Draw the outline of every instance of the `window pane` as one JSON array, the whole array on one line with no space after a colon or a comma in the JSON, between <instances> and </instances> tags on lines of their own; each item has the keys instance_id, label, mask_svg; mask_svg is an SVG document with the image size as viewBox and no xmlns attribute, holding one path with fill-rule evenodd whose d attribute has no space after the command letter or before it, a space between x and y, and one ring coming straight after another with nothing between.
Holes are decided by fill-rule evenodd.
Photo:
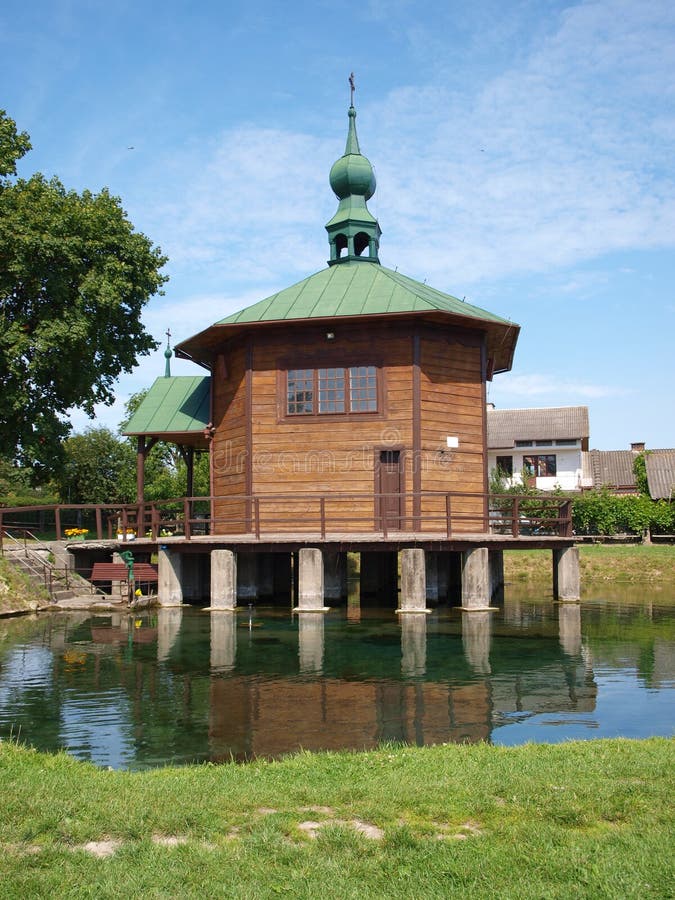
<instances>
[{"instance_id":1,"label":"window pane","mask_svg":"<svg viewBox=\"0 0 675 900\"><path fill-rule=\"evenodd\" d=\"M355 412L372 412L377 411L377 382L375 366L358 366L350 368L350 411Z\"/></svg>"},{"instance_id":2,"label":"window pane","mask_svg":"<svg viewBox=\"0 0 675 900\"><path fill-rule=\"evenodd\" d=\"M496 461L496 465L498 470L505 475L509 476L509 477L513 475L513 456L497 456Z\"/></svg>"},{"instance_id":3,"label":"window pane","mask_svg":"<svg viewBox=\"0 0 675 900\"><path fill-rule=\"evenodd\" d=\"M319 369L318 376L319 413L345 413L345 370L341 368L329 368L327 369Z\"/></svg>"},{"instance_id":4,"label":"window pane","mask_svg":"<svg viewBox=\"0 0 675 900\"><path fill-rule=\"evenodd\" d=\"M303 370L289 370L287 377L287 412L290 415L301 414L312 414L314 410L313 387L313 370L309 369Z\"/></svg>"}]
</instances>

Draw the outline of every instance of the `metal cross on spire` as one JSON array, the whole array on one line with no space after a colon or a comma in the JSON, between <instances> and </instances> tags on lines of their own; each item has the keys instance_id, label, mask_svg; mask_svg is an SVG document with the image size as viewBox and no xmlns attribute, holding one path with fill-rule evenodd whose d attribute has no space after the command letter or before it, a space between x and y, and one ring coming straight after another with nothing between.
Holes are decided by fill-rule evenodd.
<instances>
[{"instance_id":1,"label":"metal cross on spire","mask_svg":"<svg viewBox=\"0 0 675 900\"><path fill-rule=\"evenodd\" d=\"M171 374L170 369L170 362L172 355L172 351L170 347L170 342L171 334L170 329L167 328L166 334L167 338L167 344L166 348L164 352L165 360L165 377L170 377Z\"/></svg>"},{"instance_id":2,"label":"metal cross on spire","mask_svg":"<svg viewBox=\"0 0 675 900\"><path fill-rule=\"evenodd\" d=\"M353 106L355 87L354 74L352 71L349 77L350 91L350 105Z\"/></svg>"}]
</instances>

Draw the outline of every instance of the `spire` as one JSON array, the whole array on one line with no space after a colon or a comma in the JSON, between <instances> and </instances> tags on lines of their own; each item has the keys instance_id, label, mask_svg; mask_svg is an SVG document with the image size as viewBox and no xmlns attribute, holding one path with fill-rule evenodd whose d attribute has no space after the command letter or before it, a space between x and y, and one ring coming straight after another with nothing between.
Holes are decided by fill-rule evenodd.
<instances>
[{"instance_id":1,"label":"spire","mask_svg":"<svg viewBox=\"0 0 675 900\"><path fill-rule=\"evenodd\" d=\"M170 347L170 341L171 333L168 328L166 333L167 337L167 344L166 348L164 352L165 361L165 377L171 377L170 362L173 352Z\"/></svg>"},{"instance_id":2,"label":"spire","mask_svg":"<svg viewBox=\"0 0 675 900\"><path fill-rule=\"evenodd\" d=\"M355 87L353 73L349 76L350 90L350 106L348 112L348 131L345 152L333 165L330 172L330 184L339 201L338 210L326 226L331 252L330 265L357 260L379 263L378 255L380 231L378 222L368 210L366 203L375 193L376 181L372 165L366 157L361 154L356 129L356 110L353 104Z\"/></svg>"}]
</instances>

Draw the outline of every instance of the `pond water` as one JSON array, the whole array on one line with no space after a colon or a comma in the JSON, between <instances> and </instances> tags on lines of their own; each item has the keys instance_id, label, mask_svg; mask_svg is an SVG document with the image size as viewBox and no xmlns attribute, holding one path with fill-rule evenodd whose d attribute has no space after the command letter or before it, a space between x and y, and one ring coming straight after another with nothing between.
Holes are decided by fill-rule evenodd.
<instances>
[{"instance_id":1,"label":"pond water","mask_svg":"<svg viewBox=\"0 0 675 900\"><path fill-rule=\"evenodd\" d=\"M236 614L212 613L195 608L169 609L134 615L78 613L0 620L0 738L12 737L45 751L63 748L76 757L103 766L137 770L166 764L276 757L298 749L372 748L389 741L423 744L488 741L498 745L620 736L672 735L675 716L675 593L632 587L620 596L614 592L567 605L520 594L492 613L468 613L441 607L430 614L397 616L392 610L364 609L351 605L323 614L292 615L288 610L242 606Z\"/></svg>"}]
</instances>

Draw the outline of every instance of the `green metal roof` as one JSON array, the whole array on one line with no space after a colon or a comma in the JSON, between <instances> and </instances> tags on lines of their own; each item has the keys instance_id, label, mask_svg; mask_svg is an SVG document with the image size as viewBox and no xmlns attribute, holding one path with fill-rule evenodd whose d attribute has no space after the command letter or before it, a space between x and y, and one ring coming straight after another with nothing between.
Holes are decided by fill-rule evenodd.
<instances>
[{"instance_id":1,"label":"green metal roof","mask_svg":"<svg viewBox=\"0 0 675 900\"><path fill-rule=\"evenodd\" d=\"M376 263L359 261L328 267L295 284L214 324L223 325L304 319L439 311L486 322L512 325L509 321Z\"/></svg>"},{"instance_id":2,"label":"green metal roof","mask_svg":"<svg viewBox=\"0 0 675 900\"><path fill-rule=\"evenodd\" d=\"M186 434L190 433L202 434L210 419L210 378L206 376L164 376L156 379L125 429L126 435Z\"/></svg>"}]
</instances>

